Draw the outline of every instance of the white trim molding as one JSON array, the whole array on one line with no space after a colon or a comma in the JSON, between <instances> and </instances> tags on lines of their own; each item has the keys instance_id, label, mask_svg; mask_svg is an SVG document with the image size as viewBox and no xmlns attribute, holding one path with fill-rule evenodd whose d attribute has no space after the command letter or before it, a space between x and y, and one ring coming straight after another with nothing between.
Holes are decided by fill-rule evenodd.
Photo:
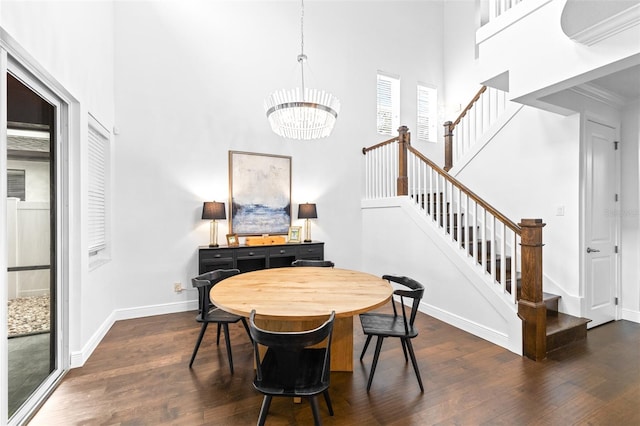
<instances>
[{"instance_id":1,"label":"white trim molding","mask_svg":"<svg viewBox=\"0 0 640 426\"><path fill-rule=\"evenodd\" d=\"M584 45L591 46L600 42L617 34L627 30L632 27L640 24L640 3L622 11L573 34L566 34L569 38Z\"/></svg>"}]
</instances>

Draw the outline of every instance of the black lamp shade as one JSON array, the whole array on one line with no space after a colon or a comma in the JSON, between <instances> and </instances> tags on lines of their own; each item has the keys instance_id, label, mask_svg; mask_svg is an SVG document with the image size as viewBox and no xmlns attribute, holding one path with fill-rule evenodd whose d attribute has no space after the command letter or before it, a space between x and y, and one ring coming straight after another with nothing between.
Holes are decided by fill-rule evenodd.
<instances>
[{"instance_id":1,"label":"black lamp shade","mask_svg":"<svg viewBox=\"0 0 640 426\"><path fill-rule=\"evenodd\" d=\"M317 214L316 204L312 203L307 203L299 205L298 218L301 219L314 219L318 217Z\"/></svg>"},{"instance_id":2,"label":"black lamp shade","mask_svg":"<svg viewBox=\"0 0 640 426\"><path fill-rule=\"evenodd\" d=\"M217 220L226 219L226 215L225 204L221 202L217 202L204 202L203 206L202 215L202 219Z\"/></svg>"}]
</instances>

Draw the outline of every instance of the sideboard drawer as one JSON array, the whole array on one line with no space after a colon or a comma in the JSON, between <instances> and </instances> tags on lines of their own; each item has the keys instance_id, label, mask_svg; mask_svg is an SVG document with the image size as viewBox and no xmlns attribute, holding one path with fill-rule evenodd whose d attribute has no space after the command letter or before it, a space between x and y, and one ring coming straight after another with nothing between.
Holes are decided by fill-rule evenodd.
<instances>
[{"instance_id":1,"label":"sideboard drawer","mask_svg":"<svg viewBox=\"0 0 640 426\"><path fill-rule=\"evenodd\" d=\"M297 253L297 248L299 247L293 246L278 246L269 248L269 257L295 257Z\"/></svg>"},{"instance_id":2,"label":"sideboard drawer","mask_svg":"<svg viewBox=\"0 0 640 426\"><path fill-rule=\"evenodd\" d=\"M233 269L235 266L232 250L220 249L203 249L205 248L199 250L199 274L201 274L218 269Z\"/></svg>"},{"instance_id":3,"label":"sideboard drawer","mask_svg":"<svg viewBox=\"0 0 640 426\"><path fill-rule=\"evenodd\" d=\"M304 244L298 247L298 251L297 258L302 259L309 259L322 260L324 256L323 244L316 244L304 245Z\"/></svg>"},{"instance_id":4,"label":"sideboard drawer","mask_svg":"<svg viewBox=\"0 0 640 426\"><path fill-rule=\"evenodd\" d=\"M241 248L237 249L236 254L238 259L243 259L255 257L256 258L266 258L267 254L267 248L263 247L253 247L249 248Z\"/></svg>"}]
</instances>

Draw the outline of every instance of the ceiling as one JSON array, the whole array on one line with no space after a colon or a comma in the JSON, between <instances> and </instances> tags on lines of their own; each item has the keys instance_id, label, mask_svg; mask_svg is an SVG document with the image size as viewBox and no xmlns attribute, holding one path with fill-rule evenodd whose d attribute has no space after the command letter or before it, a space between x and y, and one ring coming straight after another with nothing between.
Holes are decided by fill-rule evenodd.
<instances>
[{"instance_id":1,"label":"ceiling","mask_svg":"<svg viewBox=\"0 0 640 426\"><path fill-rule=\"evenodd\" d=\"M622 98L626 101L631 101L640 98L640 65L638 65L613 73L603 77L592 80L590 83L600 88L610 92Z\"/></svg>"}]
</instances>

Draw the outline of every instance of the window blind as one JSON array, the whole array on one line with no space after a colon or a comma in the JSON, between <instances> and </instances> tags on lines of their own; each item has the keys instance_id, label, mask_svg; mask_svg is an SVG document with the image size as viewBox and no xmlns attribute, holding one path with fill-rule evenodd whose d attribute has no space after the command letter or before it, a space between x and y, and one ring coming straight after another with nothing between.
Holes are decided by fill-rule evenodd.
<instances>
[{"instance_id":1,"label":"window blind","mask_svg":"<svg viewBox=\"0 0 640 426\"><path fill-rule=\"evenodd\" d=\"M26 194L25 187L25 170L9 169L7 171L8 186L7 191L7 196L11 198L17 198L21 200L21 201L25 201Z\"/></svg>"},{"instance_id":2,"label":"window blind","mask_svg":"<svg viewBox=\"0 0 640 426\"><path fill-rule=\"evenodd\" d=\"M90 254L94 254L106 248L106 188L108 153L107 149L108 145L108 138L101 133L95 128L90 125L88 135L88 248Z\"/></svg>"},{"instance_id":3,"label":"window blind","mask_svg":"<svg viewBox=\"0 0 640 426\"><path fill-rule=\"evenodd\" d=\"M379 134L392 135L399 126L399 79L379 73L377 75L377 130Z\"/></svg>"},{"instance_id":4,"label":"window blind","mask_svg":"<svg viewBox=\"0 0 640 426\"><path fill-rule=\"evenodd\" d=\"M416 129L418 140L436 141L437 137L437 131L436 127L437 123L437 90L422 84L418 84L417 89L417 118Z\"/></svg>"}]
</instances>

